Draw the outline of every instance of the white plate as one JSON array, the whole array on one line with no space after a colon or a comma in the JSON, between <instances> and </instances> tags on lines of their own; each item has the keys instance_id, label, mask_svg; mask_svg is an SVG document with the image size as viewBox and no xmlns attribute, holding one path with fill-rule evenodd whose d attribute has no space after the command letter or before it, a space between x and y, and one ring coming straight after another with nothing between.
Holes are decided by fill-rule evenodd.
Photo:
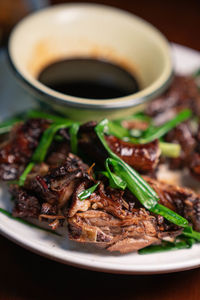
<instances>
[{"instance_id":1,"label":"white plate","mask_svg":"<svg viewBox=\"0 0 200 300\"><path fill-rule=\"evenodd\" d=\"M34 252L60 262L84 268L107 272L133 274L164 273L194 268L200 266L200 245L194 245L190 250L181 250L156 254L151 254L142 256L136 253L132 253L124 255L114 254L110 254L103 250L97 250L92 247L88 247L68 240L66 232L63 237L58 237L40 230L28 226L11 219L0 213L0 230L3 235L20 245ZM5 59L5 54L0 55L0 97L1 117L5 117L14 112L29 107L32 103L29 95L28 95L18 87L13 77L9 72ZM178 45L172 45L172 53L175 61L176 71L182 73L186 73L191 72L200 66L200 53ZM9 195L5 187L0 189L0 206L9 210L12 206Z\"/></svg>"}]
</instances>

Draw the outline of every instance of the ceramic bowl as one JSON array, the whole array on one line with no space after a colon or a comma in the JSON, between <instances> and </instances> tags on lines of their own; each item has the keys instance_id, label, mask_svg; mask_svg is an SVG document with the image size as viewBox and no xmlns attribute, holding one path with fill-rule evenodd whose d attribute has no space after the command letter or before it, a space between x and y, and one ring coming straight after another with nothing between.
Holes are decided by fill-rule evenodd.
<instances>
[{"instance_id":1,"label":"ceramic bowl","mask_svg":"<svg viewBox=\"0 0 200 300\"><path fill-rule=\"evenodd\" d=\"M169 85L173 75L173 69L169 44L163 35L155 28L150 24L134 15L124 11L115 8L102 5L92 4L64 4L46 8L30 15L18 23L10 35L8 46L8 53L10 62L13 69L20 80L30 91L38 101L47 107L49 106L55 110L67 115L72 119L84 121L92 119L98 120L107 117L111 118L120 117L130 114L152 98L157 96L165 90ZM75 97L58 92L46 86L37 80L39 73L48 65L62 59L75 58L77 57L103 59L119 65L135 75L139 82L141 88L139 92L124 97L108 99L90 99Z\"/></svg>"}]
</instances>

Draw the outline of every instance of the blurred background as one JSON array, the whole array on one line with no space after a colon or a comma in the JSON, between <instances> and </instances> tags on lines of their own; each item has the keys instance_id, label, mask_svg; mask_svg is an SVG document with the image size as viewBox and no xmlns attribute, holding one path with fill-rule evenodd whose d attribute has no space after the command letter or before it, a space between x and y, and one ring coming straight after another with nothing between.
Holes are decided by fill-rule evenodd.
<instances>
[{"instance_id":1,"label":"blurred background","mask_svg":"<svg viewBox=\"0 0 200 300\"><path fill-rule=\"evenodd\" d=\"M80 1L52 0L0 0L0 46L6 45L9 33L14 25L23 17L32 11L39 9L48 5L53 5L61 3L74 2L87 2L100 3L122 8L139 16L145 19L151 23L164 33L167 38L171 41L191 47L197 50L200 50L199 28L200 28L200 0L170 0L166 1L154 0L108 0L86 1L78 0Z\"/></svg>"}]
</instances>

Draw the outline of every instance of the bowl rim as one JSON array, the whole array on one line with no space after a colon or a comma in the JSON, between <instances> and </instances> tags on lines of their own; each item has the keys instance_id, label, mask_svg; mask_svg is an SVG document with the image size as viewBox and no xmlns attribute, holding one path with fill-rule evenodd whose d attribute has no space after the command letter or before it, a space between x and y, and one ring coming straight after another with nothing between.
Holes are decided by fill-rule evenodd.
<instances>
[{"instance_id":1,"label":"bowl rim","mask_svg":"<svg viewBox=\"0 0 200 300\"><path fill-rule=\"evenodd\" d=\"M174 72L169 43L165 36L155 27L150 23L143 19L127 11L107 5L94 3L89 3L68 3L53 5L32 13L21 20L17 23L11 32L8 42L6 51L9 64L17 78L23 85L26 88L34 95L40 95L43 99L55 104L55 102L60 105L80 108L83 109L98 109L100 110L126 108L133 107L144 103L161 94L170 84L174 76ZM38 81L37 79L33 78L32 82L25 76L20 71L12 58L11 51L11 44L12 40L19 28L31 18L36 15L44 13L47 11L60 9L64 8L70 8L97 8L109 10L135 19L142 25L148 27L156 34L160 43L162 43L163 54L167 60L167 61L160 76L151 84L138 92L122 97L107 99L94 99L77 97L61 93L50 88Z\"/></svg>"}]
</instances>

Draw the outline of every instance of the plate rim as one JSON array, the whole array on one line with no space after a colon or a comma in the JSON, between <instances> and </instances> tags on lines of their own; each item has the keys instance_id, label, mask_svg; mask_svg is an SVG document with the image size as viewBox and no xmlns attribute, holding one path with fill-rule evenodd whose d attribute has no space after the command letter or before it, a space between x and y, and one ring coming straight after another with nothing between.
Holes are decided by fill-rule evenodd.
<instances>
[{"instance_id":1,"label":"plate rim","mask_svg":"<svg viewBox=\"0 0 200 300\"><path fill-rule=\"evenodd\" d=\"M200 257L197 263L195 262L191 264L190 261L185 265L181 262L176 265L175 263L173 268L168 263L168 268L161 268L145 270L139 270L139 265L137 270L129 269L121 269L117 267L113 269L113 263L106 262L107 266L105 267L99 266L100 262L96 263L95 266L90 263L88 264L89 260L85 259L86 263L84 263L84 259L76 259L76 261L73 261L67 258L65 259L57 257L53 254L48 253L43 251L42 249L38 249L34 244L30 245L32 243L24 243L19 237L17 238L11 234L7 233L0 228L0 234L7 238L19 246L33 253L49 259L66 265L70 265L70 266L88 270L106 273L116 274L137 275L146 275L161 274L165 274L184 271L199 268L200 266ZM188 248L187 251L191 251ZM108 267L109 264L112 267ZM83 263L77 261L79 260Z\"/></svg>"}]
</instances>

